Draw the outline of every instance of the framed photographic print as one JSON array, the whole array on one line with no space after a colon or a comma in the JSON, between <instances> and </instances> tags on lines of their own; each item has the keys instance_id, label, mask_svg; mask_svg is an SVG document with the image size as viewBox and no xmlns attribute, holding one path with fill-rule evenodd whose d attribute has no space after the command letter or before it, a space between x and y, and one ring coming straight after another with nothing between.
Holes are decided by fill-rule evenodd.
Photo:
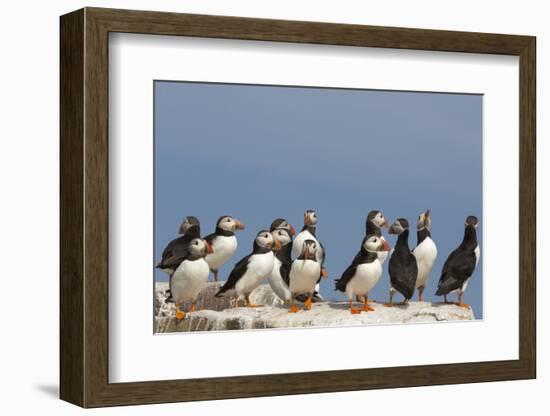
<instances>
[{"instance_id":1,"label":"framed photographic print","mask_svg":"<svg viewBox=\"0 0 550 416\"><path fill-rule=\"evenodd\" d=\"M61 16L61 398L84 407L138 404L535 378L536 374L535 203L535 37L90 8Z\"/></svg>"}]
</instances>

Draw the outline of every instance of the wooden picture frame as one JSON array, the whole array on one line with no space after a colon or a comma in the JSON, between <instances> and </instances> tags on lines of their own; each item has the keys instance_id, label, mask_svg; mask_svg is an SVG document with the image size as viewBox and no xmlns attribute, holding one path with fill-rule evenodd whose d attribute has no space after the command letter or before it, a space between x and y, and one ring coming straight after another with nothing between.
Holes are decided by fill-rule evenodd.
<instances>
[{"instance_id":1,"label":"wooden picture frame","mask_svg":"<svg viewBox=\"0 0 550 416\"><path fill-rule=\"evenodd\" d=\"M536 378L536 176L535 107L536 41L534 37L524 36L337 24L92 8L86 8L62 16L60 20L61 109L61 166L60 371L60 395L62 399L83 407L93 407L328 392ZM109 383L108 374L108 115L108 36L110 32L287 42L509 55L518 56L520 69L520 149L520 230L519 277L519 360L347 370L128 383Z\"/></svg>"}]
</instances>

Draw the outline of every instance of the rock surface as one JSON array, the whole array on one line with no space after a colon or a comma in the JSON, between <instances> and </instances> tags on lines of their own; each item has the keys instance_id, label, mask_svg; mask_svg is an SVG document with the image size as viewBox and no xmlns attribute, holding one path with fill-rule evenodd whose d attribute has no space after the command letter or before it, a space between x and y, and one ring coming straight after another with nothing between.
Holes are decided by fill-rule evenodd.
<instances>
[{"instance_id":1,"label":"rock surface","mask_svg":"<svg viewBox=\"0 0 550 416\"><path fill-rule=\"evenodd\" d=\"M167 283L157 283L155 293L155 333L227 330L304 327L351 326L370 324L384 324L469 320L475 319L473 311L453 305L425 302L412 302L408 305L388 308L378 303L370 304L376 311L350 315L347 302L324 302L314 304L311 310L290 314L287 307L274 293L268 285L259 286L250 296L252 303L264 305L256 308L239 307L231 308L230 298L214 298L217 288L212 282L200 294L196 305L199 310L188 313L185 319L179 322L175 318L175 304L164 302Z\"/></svg>"}]
</instances>

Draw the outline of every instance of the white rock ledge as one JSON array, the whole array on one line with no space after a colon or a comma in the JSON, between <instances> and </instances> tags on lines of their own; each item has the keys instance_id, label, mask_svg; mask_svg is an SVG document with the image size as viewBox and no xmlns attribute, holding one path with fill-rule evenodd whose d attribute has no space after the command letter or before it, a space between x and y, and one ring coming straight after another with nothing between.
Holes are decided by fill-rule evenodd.
<instances>
[{"instance_id":1,"label":"white rock ledge","mask_svg":"<svg viewBox=\"0 0 550 416\"><path fill-rule=\"evenodd\" d=\"M231 309L228 298L217 298L213 296L217 289L214 284L210 284L199 296L196 307L204 309L188 313L185 319L179 322L175 318L175 307L173 303L164 303L164 293L167 288L167 283L157 283L155 292L155 333L202 331L313 327L352 326L374 324L383 324L474 320L474 311L449 304L422 302L411 302L406 306L386 307L379 303L370 304L376 310L351 316L347 302L326 302L314 304L311 310L292 314L288 313L288 306L283 304L268 285L262 285L251 294L251 302L265 306L254 308L240 307Z\"/></svg>"}]
</instances>

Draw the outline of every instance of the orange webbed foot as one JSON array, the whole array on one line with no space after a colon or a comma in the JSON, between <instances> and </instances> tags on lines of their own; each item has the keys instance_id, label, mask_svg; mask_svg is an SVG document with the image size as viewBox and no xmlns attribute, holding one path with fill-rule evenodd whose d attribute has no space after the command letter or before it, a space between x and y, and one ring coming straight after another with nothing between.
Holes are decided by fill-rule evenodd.
<instances>
[{"instance_id":1,"label":"orange webbed foot","mask_svg":"<svg viewBox=\"0 0 550 416\"><path fill-rule=\"evenodd\" d=\"M176 318L179 322L180 321L184 319L185 319L186 313L178 309L176 309Z\"/></svg>"},{"instance_id":2,"label":"orange webbed foot","mask_svg":"<svg viewBox=\"0 0 550 416\"><path fill-rule=\"evenodd\" d=\"M361 313L361 309L351 308L350 307L350 312L352 315L359 314Z\"/></svg>"},{"instance_id":3,"label":"orange webbed foot","mask_svg":"<svg viewBox=\"0 0 550 416\"><path fill-rule=\"evenodd\" d=\"M300 311L300 309L294 304L293 303L289 309L289 313L296 313Z\"/></svg>"},{"instance_id":4,"label":"orange webbed foot","mask_svg":"<svg viewBox=\"0 0 550 416\"><path fill-rule=\"evenodd\" d=\"M371 307L367 304L364 304L362 311L368 312L371 311L375 311L375 309Z\"/></svg>"},{"instance_id":5,"label":"orange webbed foot","mask_svg":"<svg viewBox=\"0 0 550 416\"><path fill-rule=\"evenodd\" d=\"M470 308L470 305L468 304L463 303L459 302L461 303L456 303L456 305L463 308L468 309Z\"/></svg>"},{"instance_id":6,"label":"orange webbed foot","mask_svg":"<svg viewBox=\"0 0 550 416\"><path fill-rule=\"evenodd\" d=\"M308 297L306 301L304 303L305 309L310 310L312 307L313 301L312 303L312 298L310 297Z\"/></svg>"}]
</instances>

